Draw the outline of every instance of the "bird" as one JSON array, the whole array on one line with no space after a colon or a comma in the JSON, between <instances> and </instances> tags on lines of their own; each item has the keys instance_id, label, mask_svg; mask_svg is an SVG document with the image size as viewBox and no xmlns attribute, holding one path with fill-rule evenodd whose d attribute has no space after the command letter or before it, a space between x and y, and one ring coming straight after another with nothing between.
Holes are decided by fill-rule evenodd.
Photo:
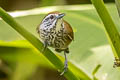
<instances>
[{"instance_id":1,"label":"bird","mask_svg":"<svg viewBox=\"0 0 120 80\"><path fill-rule=\"evenodd\" d=\"M62 73L60 74L62 75L67 71L68 67L68 62L66 54L69 53L69 45L74 39L74 35L73 30L71 26L68 22L63 19L63 18L65 15L65 13L61 13L57 11L53 11L55 12L51 12L46 15L41 22L37 28L37 33L39 34L40 38L44 45L43 51L45 51L47 47L51 47L55 49L55 51L60 53L63 52L64 52L65 61L64 62L64 69Z\"/></svg>"}]
</instances>

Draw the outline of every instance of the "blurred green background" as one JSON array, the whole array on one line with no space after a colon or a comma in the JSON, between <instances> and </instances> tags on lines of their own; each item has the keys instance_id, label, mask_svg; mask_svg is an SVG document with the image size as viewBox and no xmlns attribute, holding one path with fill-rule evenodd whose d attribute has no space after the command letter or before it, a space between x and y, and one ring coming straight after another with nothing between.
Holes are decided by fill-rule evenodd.
<instances>
[{"instance_id":1,"label":"blurred green background","mask_svg":"<svg viewBox=\"0 0 120 80\"><path fill-rule=\"evenodd\" d=\"M111 47L110 46L107 39L104 29L103 25L96 11L91 4L90 0L0 0L0 6L6 10L11 12L10 13L10 14L15 17L16 20L25 27L24 28L26 29L37 37L39 38L38 34L36 32L36 28L37 26L45 15L49 12L54 11L58 11L66 13L66 16L63 18L66 20L70 23L74 31L75 35L75 40L71 43L70 48L70 54L68 54L68 58L69 60L72 64L73 65L77 66L79 70L75 71L73 69L73 71L76 75L80 75L80 79L82 80L86 80L79 71L80 70L81 70L92 79L93 77L92 73L96 66L100 64L101 66L97 73L94 75L96 76L98 80L119 80L120 78L120 72L118 68L113 68L114 58ZM40 53L34 49L32 45L28 42L19 34L14 30L7 24L2 20L0 18L0 80L66 80L64 76L60 76L59 74L60 74L52 64ZM114 0L104 0L106 3L107 8L109 11L115 23L118 27L116 28L120 31L120 22L117 11L116 7L114 4ZM63 54L60 54L55 52L57 56L63 59ZM50 48L53 52L55 50L51 48Z\"/></svg>"},{"instance_id":2,"label":"blurred green background","mask_svg":"<svg viewBox=\"0 0 120 80\"><path fill-rule=\"evenodd\" d=\"M90 4L91 3L90 0L0 0L0 6L4 8L4 9L8 11L17 10L29 9L38 7L49 6L62 5L66 5L81 4ZM104 0L104 1L109 3L110 2L114 2L114 0Z\"/></svg>"}]
</instances>

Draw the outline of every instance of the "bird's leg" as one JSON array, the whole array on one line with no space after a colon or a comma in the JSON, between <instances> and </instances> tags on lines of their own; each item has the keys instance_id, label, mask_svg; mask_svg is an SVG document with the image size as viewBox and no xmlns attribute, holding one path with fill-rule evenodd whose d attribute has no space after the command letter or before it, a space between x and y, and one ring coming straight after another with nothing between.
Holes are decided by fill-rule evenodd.
<instances>
[{"instance_id":1,"label":"bird's leg","mask_svg":"<svg viewBox=\"0 0 120 80\"><path fill-rule=\"evenodd\" d=\"M45 40L44 43L44 47L42 51L43 53L45 51L48 45L47 40Z\"/></svg>"},{"instance_id":2,"label":"bird's leg","mask_svg":"<svg viewBox=\"0 0 120 80\"><path fill-rule=\"evenodd\" d=\"M64 65L64 69L62 73L59 75L62 75L66 72L68 68L68 64L66 52L64 51L65 60Z\"/></svg>"},{"instance_id":3,"label":"bird's leg","mask_svg":"<svg viewBox=\"0 0 120 80\"><path fill-rule=\"evenodd\" d=\"M68 64L66 52L64 52L65 60L64 65L64 69L66 73L68 66Z\"/></svg>"}]
</instances>

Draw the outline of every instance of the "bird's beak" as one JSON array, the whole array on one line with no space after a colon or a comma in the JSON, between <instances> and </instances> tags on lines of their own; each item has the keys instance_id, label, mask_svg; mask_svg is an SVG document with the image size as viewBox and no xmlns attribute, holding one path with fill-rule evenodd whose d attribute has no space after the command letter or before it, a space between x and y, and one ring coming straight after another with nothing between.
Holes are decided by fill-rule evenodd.
<instances>
[{"instance_id":1,"label":"bird's beak","mask_svg":"<svg viewBox=\"0 0 120 80\"><path fill-rule=\"evenodd\" d=\"M59 15L58 13L57 19L59 19L65 16L65 13L60 13Z\"/></svg>"}]
</instances>

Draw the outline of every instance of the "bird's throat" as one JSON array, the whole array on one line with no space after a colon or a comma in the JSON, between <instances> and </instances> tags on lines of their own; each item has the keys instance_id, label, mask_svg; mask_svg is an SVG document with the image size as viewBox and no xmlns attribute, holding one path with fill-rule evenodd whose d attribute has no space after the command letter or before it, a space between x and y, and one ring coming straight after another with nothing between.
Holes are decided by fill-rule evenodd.
<instances>
[{"instance_id":1,"label":"bird's throat","mask_svg":"<svg viewBox=\"0 0 120 80\"><path fill-rule=\"evenodd\" d=\"M63 20L62 19L58 19L56 25L56 32L57 32L61 29L63 22Z\"/></svg>"}]
</instances>

